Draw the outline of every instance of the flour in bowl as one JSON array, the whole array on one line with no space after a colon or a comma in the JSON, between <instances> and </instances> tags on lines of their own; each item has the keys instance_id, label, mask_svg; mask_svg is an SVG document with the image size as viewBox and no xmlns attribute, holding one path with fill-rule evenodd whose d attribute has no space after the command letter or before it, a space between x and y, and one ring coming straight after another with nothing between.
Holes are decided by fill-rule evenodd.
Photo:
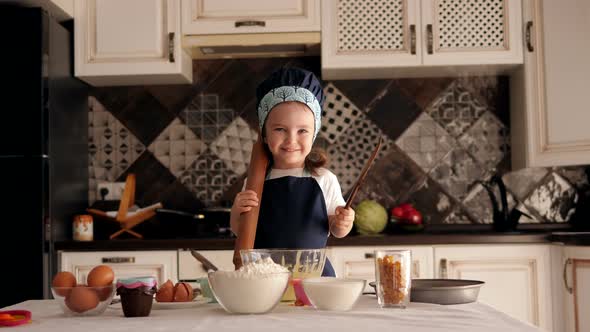
<instances>
[{"instance_id":1,"label":"flour in bowl","mask_svg":"<svg viewBox=\"0 0 590 332\"><path fill-rule=\"evenodd\" d=\"M273 262L271 258L266 258L245 265L235 271L217 271L209 273L209 280L213 291L219 303L223 306L226 311L233 313L263 313L272 310L279 302L288 284L290 273L287 268Z\"/></svg>"}]
</instances>

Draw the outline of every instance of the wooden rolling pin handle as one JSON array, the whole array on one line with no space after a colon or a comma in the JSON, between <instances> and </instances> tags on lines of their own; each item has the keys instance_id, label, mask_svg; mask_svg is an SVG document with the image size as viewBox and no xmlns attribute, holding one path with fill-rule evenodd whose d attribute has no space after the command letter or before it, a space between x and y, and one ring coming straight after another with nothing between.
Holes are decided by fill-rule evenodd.
<instances>
[{"instance_id":1,"label":"wooden rolling pin handle","mask_svg":"<svg viewBox=\"0 0 590 332\"><path fill-rule=\"evenodd\" d=\"M240 214L239 221L238 232L234 250L233 262L236 269L242 266L242 261L240 255L240 249L252 249L254 244L259 213L259 209L262 199L262 194L268 162L268 157L264 148L264 144L260 132L258 138L252 149L251 159L248 169L248 175L246 183L246 190L253 190L257 195L259 199L259 206L253 207L250 211Z\"/></svg>"}]
</instances>

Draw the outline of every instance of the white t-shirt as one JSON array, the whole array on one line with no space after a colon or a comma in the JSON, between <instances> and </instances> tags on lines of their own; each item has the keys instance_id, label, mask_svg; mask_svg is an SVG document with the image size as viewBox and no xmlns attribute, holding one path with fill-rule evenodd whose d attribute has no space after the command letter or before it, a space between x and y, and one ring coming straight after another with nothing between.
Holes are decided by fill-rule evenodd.
<instances>
[{"instance_id":1,"label":"white t-shirt","mask_svg":"<svg viewBox=\"0 0 590 332\"><path fill-rule=\"evenodd\" d=\"M328 215L334 215L336 207L346 205L342 194L340 185L335 174L329 170L324 168L320 168L316 170L317 175L308 175L316 180L323 193L325 204L326 202L326 210ZM287 176L302 177L306 176L303 168L279 169L272 168L267 177L268 180ZM245 180L242 191L244 190L246 182Z\"/></svg>"}]
</instances>

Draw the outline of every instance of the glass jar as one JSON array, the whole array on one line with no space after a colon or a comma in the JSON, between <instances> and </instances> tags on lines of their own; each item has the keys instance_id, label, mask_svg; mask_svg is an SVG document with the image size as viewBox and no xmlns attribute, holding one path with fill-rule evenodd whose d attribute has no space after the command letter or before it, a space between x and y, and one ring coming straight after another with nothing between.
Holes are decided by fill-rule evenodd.
<instances>
[{"instance_id":1,"label":"glass jar","mask_svg":"<svg viewBox=\"0 0 590 332\"><path fill-rule=\"evenodd\" d=\"M375 260L375 267L376 289L378 302L381 307L405 308L409 303L410 299L411 279L411 250L375 250L374 254Z\"/></svg>"}]
</instances>

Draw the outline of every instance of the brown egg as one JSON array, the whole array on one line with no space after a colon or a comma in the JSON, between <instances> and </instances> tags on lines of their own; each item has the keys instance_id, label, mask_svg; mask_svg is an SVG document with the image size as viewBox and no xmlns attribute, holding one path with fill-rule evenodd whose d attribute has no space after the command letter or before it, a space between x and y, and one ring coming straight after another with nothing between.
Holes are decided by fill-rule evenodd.
<instances>
[{"instance_id":1,"label":"brown egg","mask_svg":"<svg viewBox=\"0 0 590 332\"><path fill-rule=\"evenodd\" d=\"M192 301L193 297L193 290L191 285L187 283L183 282L182 282L175 284L174 301L175 302L187 302Z\"/></svg>"},{"instance_id":2,"label":"brown egg","mask_svg":"<svg viewBox=\"0 0 590 332\"><path fill-rule=\"evenodd\" d=\"M107 285L109 286L95 287L94 289L96 292L101 302L107 300L111 295L113 293L114 287L113 285Z\"/></svg>"},{"instance_id":3,"label":"brown egg","mask_svg":"<svg viewBox=\"0 0 590 332\"><path fill-rule=\"evenodd\" d=\"M93 268L90 272L87 277L87 282L88 286L92 287L96 287L107 286L112 284L115 278L113 270L107 265L100 265Z\"/></svg>"},{"instance_id":4,"label":"brown egg","mask_svg":"<svg viewBox=\"0 0 590 332\"><path fill-rule=\"evenodd\" d=\"M174 296L174 287L173 283L169 280L162 284L161 286L157 292L155 298L157 302L173 302Z\"/></svg>"},{"instance_id":5,"label":"brown egg","mask_svg":"<svg viewBox=\"0 0 590 332\"><path fill-rule=\"evenodd\" d=\"M60 289L54 289L57 294L64 297L68 295L72 288L76 286L76 280L75 276L71 273L66 271L58 272L54 277L51 285Z\"/></svg>"},{"instance_id":6,"label":"brown egg","mask_svg":"<svg viewBox=\"0 0 590 332\"><path fill-rule=\"evenodd\" d=\"M88 287L82 286L77 286L71 290L70 294L66 298L65 303L69 309L75 312L80 313L87 311L96 307L99 302L99 298L95 291Z\"/></svg>"}]
</instances>

